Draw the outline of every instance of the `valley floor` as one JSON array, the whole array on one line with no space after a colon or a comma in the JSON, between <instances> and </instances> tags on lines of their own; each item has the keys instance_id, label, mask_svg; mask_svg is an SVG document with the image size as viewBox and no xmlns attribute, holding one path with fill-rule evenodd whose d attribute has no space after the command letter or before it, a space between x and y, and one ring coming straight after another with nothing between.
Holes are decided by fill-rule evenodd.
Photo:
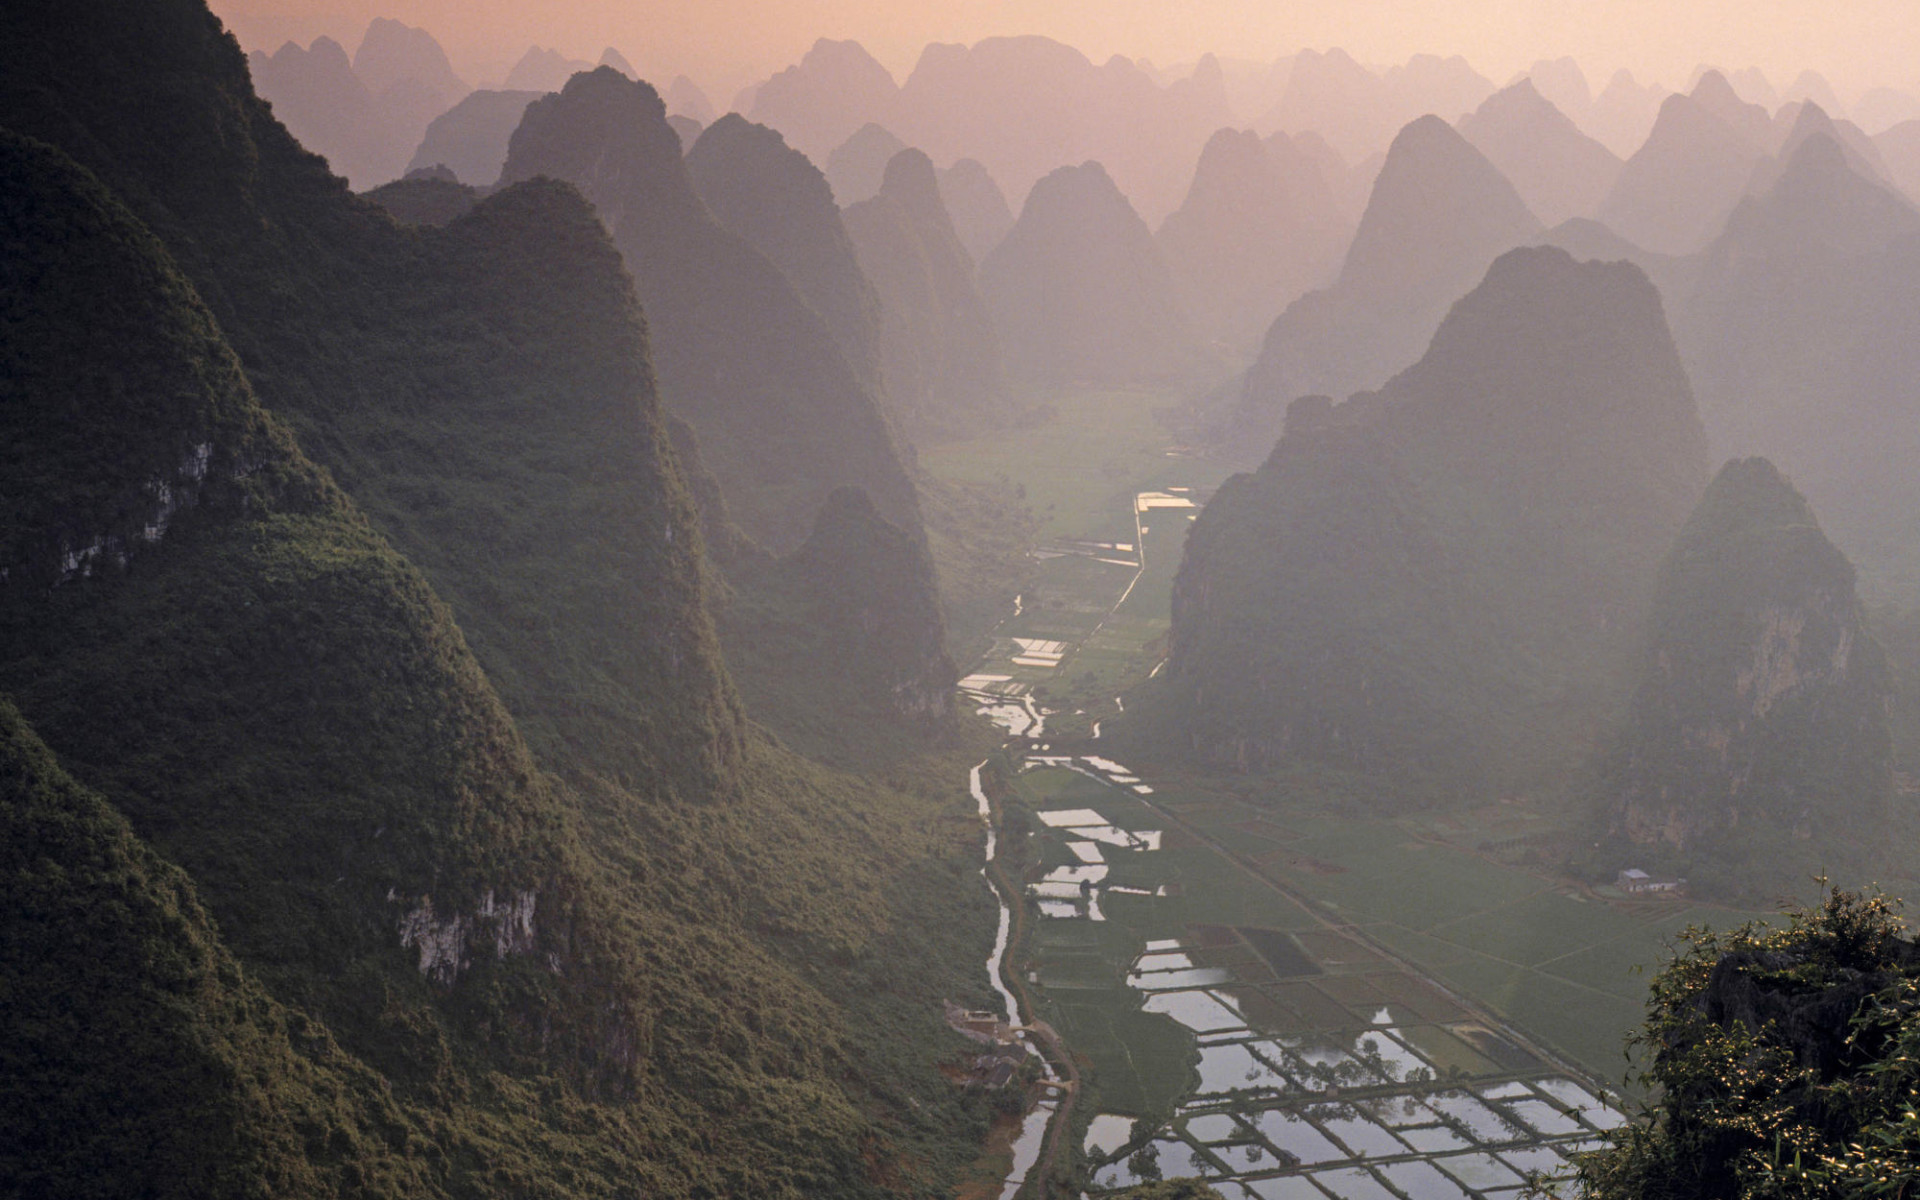
<instances>
[{"instance_id":1,"label":"valley floor","mask_svg":"<svg viewBox=\"0 0 1920 1200\"><path fill-rule=\"evenodd\" d=\"M1627 1087L1623 1040L1642 1018L1646 983L1688 925L1730 926L1759 916L1676 899L1632 899L1589 889L1557 873L1573 824L1546 804L1513 797L1465 797L1447 810L1390 818L1315 780L1200 778L1172 763L1113 760L1101 730L1163 658L1172 584L1189 521L1228 473L1172 445L1152 414L1175 398L1148 392L1082 391L1047 397L1054 416L1042 427L922 452L922 464L952 481L996 486L1033 507L1039 529L1030 586L961 686L972 703L1014 737L991 771L1007 873L1024 880L1030 907L1009 957L1038 1017L1059 1030L1086 1080L1072 1132L1086 1150L1084 1181L1098 1190L1156 1173L1241 1181L1247 1196L1349 1200L1514 1195L1527 1171L1552 1170L1621 1119L1612 1091Z\"/></svg>"}]
</instances>

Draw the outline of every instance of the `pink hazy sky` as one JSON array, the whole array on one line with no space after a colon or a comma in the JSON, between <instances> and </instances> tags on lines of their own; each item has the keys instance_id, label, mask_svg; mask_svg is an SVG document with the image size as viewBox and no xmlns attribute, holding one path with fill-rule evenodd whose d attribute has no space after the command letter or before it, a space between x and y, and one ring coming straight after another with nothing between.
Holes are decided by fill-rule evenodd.
<instances>
[{"instance_id":1,"label":"pink hazy sky","mask_svg":"<svg viewBox=\"0 0 1920 1200\"><path fill-rule=\"evenodd\" d=\"M1539 59L1571 54L1580 59L1596 89L1622 65L1641 78L1683 87L1697 65L1758 66L1780 88L1805 68L1823 73L1846 99L1876 84L1910 89L1920 77L1920 6L1913 0L1183 0L665 0L212 0L213 6L250 50L328 34L353 51L369 19L383 15L429 29L472 83L496 82L527 47L538 43L590 61L611 44L651 78L686 72L724 106L737 88L794 62L818 36L857 39L902 81L928 41L973 42L993 35L1037 33L1072 44L1098 61L1117 53L1170 65L1212 51L1228 57L1268 60L1307 47L1342 46L1366 63L1397 63L1416 53L1460 54L1498 83Z\"/></svg>"}]
</instances>

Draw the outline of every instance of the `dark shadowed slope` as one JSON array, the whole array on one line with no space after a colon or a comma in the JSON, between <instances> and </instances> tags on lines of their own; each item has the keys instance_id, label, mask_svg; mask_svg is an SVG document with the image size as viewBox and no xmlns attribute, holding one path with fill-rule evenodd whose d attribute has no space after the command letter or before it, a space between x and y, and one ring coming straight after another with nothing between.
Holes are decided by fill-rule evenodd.
<instances>
[{"instance_id":1,"label":"dark shadowed slope","mask_svg":"<svg viewBox=\"0 0 1920 1200\"><path fill-rule=\"evenodd\" d=\"M1401 800L1428 800L1534 783L1582 749L1581 737L1609 701L1612 658L1705 474L1704 445L1690 393L1653 287L1629 264L1579 264L1557 249L1521 249L1500 257L1480 286L1454 306L1425 357L1382 389L1335 406L1322 397L1296 401L1272 459L1226 485L1194 524L1176 586L1170 660L1148 727L1202 762L1247 772L1330 765L1398 786Z\"/></svg>"},{"instance_id":2,"label":"dark shadowed slope","mask_svg":"<svg viewBox=\"0 0 1920 1200\"><path fill-rule=\"evenodd\" d=\"M843 215L865 277L873 283L884 305L883 364L888 400L915 436L969 436L1008 419L1010 402L1001 370L998 343L985 304L975 284L973 266L944 208L931 161L916 149L895 156L877 197L848 208Z\"/></svg>"},{"instance_id":3,"label":"dark shadowed slope","mask_svg":"<svg viewBox=\"0 0 1920 1200\"><path fill-rule=\"evenodd\" d=\"M723 226L748 241L783 273L805 302L823 319L849 364L869 388L879 382L880 302L862 273L827 180L806 156L787 146L778 133L731 113L707 128L686 155L687 170L701 199Z\"/></svg>"},{"instance_id":4,"label":"dark shadowed slope","mask_svg":"<svg viewBox=\"0 0 1920 1200\"><path fill-rule=\"evenodd\" d=\"M1500 252L1530 241L1541 225L1502 174L1454 129L1438 117L1424 117L1407 126L1394 141L1337 280L1330 287L1301 297L1275 320L1246 382L1247 396L1284 403L1305 394L1343 395L1379 385L1419 357L1453 301L1470 289Z\"/></svg>"},{"instance_id":5,"label":"dark shadowed slope","mask_svg":"<svg viewBox=\"0 0 1920 1200\"><path fill-rule=\"evenodd\" d=\"M1190 327L1177 302L1173 280L1147 227L1098 162L1062 168L1036 184L1014 228L980 266L980 287L996 327L1009 375L1030 380L1129 382L1172 376L1188 364L1192 348Z\"/></svg>"},{"instance_id":6,"label":"dark shadowed slope","mask_svg":"<svg viewBox=\"0 0 1920 1200\"><path fill-rule=\"evenodd\" d=\"M0 681L67 765L192 878L244 970L371 1072L422 1133L383 1121L371 1131L424 1180L347 1187L478 1197L533 1194L878 1194L931 1189L971 1155L986 1114L933 1071L939 996L974 990L991 914L945 860L961 845L939 831L940 803L812 768L744 730L708 629L697 524L668 454L637 305L615 249L582 199L557 182L511 187L444 229L402 230L299 149L248 90L243 56L201 5L168 0L128 10L46 3L0 8L0 123L64 140L144 218L194 285L189 288L117 217L75 183L50 206L52 233L9 234L7 310L35 353L2 339L11 487L1 593ZM353 1149L343 1135L304 1147L316 1160ZM0 189L15 206L45 170ZM84 46L102 72L65 70Z\"/></svg>"},{"instance_id":7,"label":"dark shadowed slope","mask_svg":"<svg viewBox=\"0 0 1920 1200\"><path fill-rule=\"evenodd\" d=\"M647 313L663 399L698 433L704 457L725 491L732 513L749 535L781 553L804 540L819 504L838 486L866 488L882 515L912 532L920 528L915 494L878 403L841 355L826 325L768 260L714 220L696 195L659 98L650 87L603 69L574 77L563 92L532 104L514 138L504 178L510 181L546 174L573 182L588 196L621 249Z\"/></svg>"},{"instance_id":8,"label":"dark shadowed slope","mask_svg":"<svg viewBox=\"0 0 1920 1200\"><path fill-rule=\"evenodd\" d=\"M7 915L7 936L0 939L0 982L8 997L8 1033L0 1039L0 1066L9 1084L0 1115L0 1189L19 1196L140 1195L170 1199L269 1194L302 1198L344 1195L359 1187L423 1195L433 1192L424 1164L407 1162L391 1141L418 1135L410 1119L385 1095L379 1077L341 1052L323 1026L272 1001L232 958L185 873L158 857L107 802L74 782L8 702L0 699L0 901Z\"/></svg>"}]
</instances>

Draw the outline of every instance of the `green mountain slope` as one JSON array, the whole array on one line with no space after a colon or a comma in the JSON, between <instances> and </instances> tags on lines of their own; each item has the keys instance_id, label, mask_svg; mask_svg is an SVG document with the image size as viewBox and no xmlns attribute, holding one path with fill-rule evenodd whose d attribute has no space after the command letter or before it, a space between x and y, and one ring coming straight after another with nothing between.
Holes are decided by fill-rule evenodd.
<instances>
[{"instance_id":1,"label":"green mountain slope","mask_svg":"<svg viewBox=\"0 0 1920 1200\"><path fill-rule=\"evenodd\" d=\"M510 188L444 228L404 229L353 196L288 139L248 90L238 49L201 7L182 1L88 23L66 6L23 4L0 13L0 43L15 66L0 83L0 121L55 136L98 170L159 241L85 175L47 150L11 141L5 200L8 424L0 679L65 762L191 878L238 960L280 1003L324 1022L422 1130L405 1154L436 1193L468 1195L882 1194L936 1190L984 1133L985 1102L954 1091L933 1068L947 1049L937 1001L978 992L992 904L964 863L973 831L952 762L909 763L885 787L818 769L768 744L743 723L707 620L708 571L647 368L647 343L619 257L576 194L551 182ZM121 72L110 79L62 69L83 41Z\"/></svg>"}]
</instances>

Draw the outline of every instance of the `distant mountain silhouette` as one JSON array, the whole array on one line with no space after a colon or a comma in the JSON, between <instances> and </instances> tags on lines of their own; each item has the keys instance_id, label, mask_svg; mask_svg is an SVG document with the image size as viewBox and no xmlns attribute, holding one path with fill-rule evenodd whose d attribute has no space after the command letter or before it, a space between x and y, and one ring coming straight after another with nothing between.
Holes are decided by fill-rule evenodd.
<instances>
[{"instance_id":1,"label":"distant mountain silhouette","mask_svg":"<svg viewBox=\"0 0 1920 1200\"><path fill-rule=\"evenodd\" d=\"M1013 229L980 266L980 288L993 318L1009 376L1033 380L1127 382L1171 376L1186 364L1192 341L1189 323L1177 304L1173 280L1148 228L1098 162L1056 170L1034 186Z\"/></svg>"},{"instance_id":2,"label":"distant mountain silhouette","mask_svg":"<svg viewBox=\"0 0 1920 1200\"><path fill-rule=\"evenodd\" d=\"M1680 869L1698 882L1711 865L1719 890L1755 894L1783 883L1771 851L1811 840L1824 863L1859 859L1885 835L1892 781L1888 711L1893 679L1886 655L1868 631L1848 560L1825 536L1803 496L1763 457L1729 461L1707 490L1661 569L1649 616L1633 700L1596 773L1601 815L1626 842L1691 857ZM1807 846L1789 857L1808 862Z\"/></svg>"},{"instance_id":3,"label":"distant mountain silhouette","mask_svg":"<svg viewBox=\"0 0 1920 1200\"><path fill-rule=\"evenodd\" d=\"M572 59L557 50L536 45L529 48L509 72L501 90L512 91L533 91L541 93L559 91L573 74L593 69L594 64L582 60Z\"/></svg>"},{"instance_id":4,"label":"distant mountain silhouette","mask_svg":"<svg viewBox=\"0 0 1920 1200\"><path fill-rule=\"evenodd\" d=\"M416 87L430 94L439 106L434 115L445 110L472 89L455 73L443 48L429 32L390 19L376 18L369 26L353 59L353 71L375 96L403 86Z\"/></svg>"},{"instance_id":5,"label":"distant mountain silhouette","mask_svg":"<svg viewBox=\"0 0 1920 1200\"><path fill-rule=\"evenodd\" d=\"M1622 170L1621 160L1597 141L1581 132L1573 120L1541 95L1531 80L1523 79L1491 97L1457 124L1461 134L1501 170L1536 216L1551 227L1571 218L1594 216Z\"/></svg>"},{"instance_id":6,"label":"distant mountain silhouette","mask_svg":"<svg viewBox=\"0 0 1920 1200\"><path fill-rule=\"evenodd\" d=\"M892 116L877 119L939 163L970 157L983 162L1016 208L1037 179L1064 164L1097 159L1145 218L1155 223L1179 205L1200 150L1213 131L1233 123L1217 61L1203 58L1190 77L1163 86L1133 62L1117 56L1098 66L1073 48L1040 36L988 38L971 47L930 44L901 88Z\"/></svg>"},{"instance_id":7,"label":"distant mountain silhouette","mask_svg":"<svg viewBox=\"0 0 1920 1200\"><path fill-rule=\"evenodd\" d=\"M684 152L695 144L704 130L704 126L693 118L681 115L672 115L667 118L669 126L675 131Z\"/></svg>"},{"instance_id":8,"label":"distant mountain silhouette","mask_svg":"<svg viewBox=\"0 0 1920 1200\"><path fill-rule=\"evenodd\" d=\"M891 74L856 41L817 40L800 62L772 76L758 87L748 116L752 121L778 129L789 143L817 163L826 163L828 155L864 125L889 120L899 89ZM875 169L876 179L885 159Z\"/></svg>"},{"instance_id":9,"label":"distant mountain silhouette","mask_svg":"<svg viewBox=\"0 0 1920 1200\"><path fill-rule=\"evenodd\" d=\"M639 79L639 73L625 57L612 46L604 48L598 65L610 67L631 79Z\"/></svg>"},{"instance_id":10,"label":"distant mountain silhouette","mask_svg":"<svg viewBox=\"0 0 1920 1200\"><path fill-rule=\"evenodd\" d=\"M544 174L574 183L593 202L624 255L647 313L664 402L691 425L736 519L751 537L781 554L798 546L812 528L814 511L835 488L852 484L866 489L883 515L912 532L921 528L915 494L878 403L839 351L826 324L766 257L714 220L695 191L662 103L654 89L605 68L575 76L562 92L534 102L514 136L504 177L509 182Z\"/></svg>"},{"instance_id":11,"label":"distant mountain silhouette","mask_svg":"<svg viewBox=\"0 0 1920 1200\"><path fill-rule=\"evenodd\" d=\"M1642 85L1624 68L1617 71L1596 96L1583 128L1615 154L1624 158L1633 155L1647 139L1669 90L1654 84Z\"/></svg>"},{"instance_id":12,"label":"distant mountain silhouette","mask_svg":"<svg viewBox=\"0 0 1920 1200\"><path fill-rule=\"evenodd\" d=\"M1645 143L1626 161L1613 188L1596 215L1604 223L1628 240L1660 253L1683 254L1702 249L1724 226L1726 219L1743 194L1757 166L1767 157L1772 126L1743 122L1749 132L1743 133L1715 110L1738 117L1746 109L1717 73L1710 73L1693 95L1669 95Z\"/></svg>"},{"instance_id":13,"label":"distant mountain silhouette","mask_svg":"<svg viewBox=\"0 0 1920 1200\"><path fill-rule=\"evenodd\" d=\"M1537 60L1526 72L1524 78L1530 80L1538 93L1584 131L1592 115L1595 97L1588 79L1576 60L1570 56L1552 60Z\"/></svg>"},{"instance_id":14,"label":"distant mountain silhouette","mask_svg":"<svg viewBox=\"0 0 1920 1200\"><path fill-rule=\"evenodd\" d=\"M1001 241L1014 224L1014 216L1002 191L983 164L973 159L964 158L937 172L941 195L958 237L976 266Z\"/></svg>"},{"instance_id":15,"label":"distant mountain silhouette","mask_svg":"<svg viewBox=\"0 0 1920 1200\"><path fill-rule=\"evenodd\" d=\"M1303 394L1343 395L1377 386L1418 358L1453 302L1471 288L1499 253L1532 240L1541 226L1499 170L1445 121L1430 115L1408 125L1394 141L1338 277L1331 286L1295 301L1269 328L1259 358L1247 375L1246 394L1283 404Z\"/></svg>"},{"instance_id":16,"label":"distant mountain silhouette","mask_svg":"<svg viewBox=\"0 0 1920 1200\"><path fill-rule=\"evenodd\" d=\"M1887 167L1888 177L1910 199L1920 203L1920 117L1896 124L1875 137L1874 143Z\"/></svg>"},{"instance_id":17,"label":"distant mountain silhouette","mask_svg":"<svg viewBox=\"0 0 1920 1200\"><path fill-rule=\"evenodd\" d=\"M1202 153L1186 202L1161 225L1156 238L1175 282L1181 304L1204 336L1248 348L1256 346L1267 327L1298 296L1331 280L1350 235L1319 164L1283 133L1264 140L1251 131L1220 130Z\"/></svg>"},{"instance_id":18,"label":"distant mountain silhouette","mask_svg":"<svg viewBox=\"0 0 1920 1200\"><path fill-rule=\"evenodd\" d=\"M543 92L474 91L429 124L407 167L409 172L438 164L450 168L461 182L484 187L496 182L504 165L510 135L518 126L527 106Z\"/></svg>"},{"instance_id":19,"label":"distant mountain silhouette","mask_svg":"<svg viewBox=\"0 0 1920 1200\"><path fill-rule=\"evenodd\" d=\"M1818 104L1809 99L1783 105L1775 115L1774 122L1776 148L1772 161L1761 166L1748 186L1748 192L1760 192L1772 187L1784 166L1809 138L1824 135L1841 147L1849 168L1859 175L1881 183L1891 183L1890 173L1877 145L1851 122L1835 119Z\"/></svg>"},{"instance_id":20,"label":"distant mountain silhouette","mask_svg":"<svg viewBox=\"0 0 1920 1200\"><path fill-rule=\"evenodd\" d=\"M862 126L825 158L824 172L836 202L843 207L868 199L878 192L888 163L898 153L908 148L906 143L882 126L871 123Z\"/></svg>"},{"instance_id":21,"label":"distant mountain silhouette","mask_svg":"<svg viewBox=\"0 0 1920 1200\"><path fill-rule=\"evenodd\" d=\"M371 23L351 63L338 43L322 37L305 50L290 42L270 56L257 51L248 57L255 86L300 141L323 156L358 189L397 179L409 168L409 160L431 122L459 102L470 90L454 73L443 49L428 32L383 18Z\"/></svg>"},{"instance_id":22,"label":"distant mountain silhouette","mask_svg":"<svg viewBox=\"0 0 1920 1200\"><path fill-rule=\"evenodd\" d=\"M1450 121L1480 105L1496 88L1458 56L1446 59L1420 54L1379 76L1359 64L1346 51L1336 48L1322 53L1308 50L1295 57L1287 88L1279 103L1255 123L1259 129L1317 133L1348 161L1360 161L1385 149L1403 126L1423 114L1435 113Z\"/></svg>"},{"instance_id":23,"label":"distant mountain silhouette","mask_svg":"<svg viewBox=\"0 0 1920 1200\"><path fill-rule=\"evenodd\" d=\"M698 122L703 126L712 124L719 114L703 90L685 75L677 75L662 95L670 116L684 116Z\"/></svg>"},{"instance_id":24,"label":"distant mountain silhouette","mask_svg":"<svg viewBox=\"0 0 1920 1200\"><path fill-rule=\"evenodd\" d=\"M1294 402L1280 443L1264 466L1225 484L1193 525L1177 582L1165 685L1143 711L1146 733L1217 769L1263 772L1319 763L1357 771L1402 788L1403 803L1553 778L1611 702L1610 673L1660 560L1705 478L1705 441L1656 290L1629 264L1577 263L1559 249L1519 249L1501 256L1445 319L1424 358L1380 390L1335 405L1322 396Z\"/></svg>"},{"instance_id":25,"label":"distant mountain silhouette","mask_svg":"<svg viewBox=\"0 0 1920 1200\"><path fill-rule=\"evenodd\" d=\"M327 159L331 167L357 187L367 187L396 177L400 172L387 170L387 149L380 135L382 123L371 92L353 72L350 59L337 41L320 36L307 49L289 41L271 55L255 50L249 56L250 73L262 98L273 105L275 114L302 143Z\"/></svg>"},{"instance_id":26,"label":"distant mountain silhouette","mask_svg":"<svg viewBox=\"0 0 1920 1200\"><path fill-rule=\"evenodd\" d=\"M985 304L975 284L974 267L944 207L931 161L918 150L905 150L890 162L878 195L844 210L843 219L858 254L861 270L878 292L882 301L885 395L911 431L935 437L975 434L1007 418L1009 407L996 336Z\"/></svg>"},{"instance_id":27,"label":"distant mountain silhouette","mask_svg":"<svg viewBox=\"0 0 1920 1200\"><path fill-rule=\"evenodd\" d=\"M1920 335L1913 271L1920 256L1920 215L1902 195L1854 170L1842 145L1826 133L1813 133L1795 149L1769 190L1744 200L1728 219L1725 230L1699 258L1698 282L1675 308L1675 323L1717 454L1768 456L1793 475L1877 595L1902 594L1920 575L1920 536L1902 514L1920 498L1920 485L1907 465L1920 449L1913 349Z\"/></svg>"},{"instance_id":28,"label":"distant mountain silhouette","mask_svg":"<svg viewBox=\"0 0 1920 1200\"><path fill-rule=\"evenodd\" d=\"M818 168L776 132L731 113L707 128L686 154L687 171L700 198L724 227L739 235L771 261L826 324L843 356L870 389L880 384L880 301L862 273L832 192Z\"/></svg>"}]
</instances>

